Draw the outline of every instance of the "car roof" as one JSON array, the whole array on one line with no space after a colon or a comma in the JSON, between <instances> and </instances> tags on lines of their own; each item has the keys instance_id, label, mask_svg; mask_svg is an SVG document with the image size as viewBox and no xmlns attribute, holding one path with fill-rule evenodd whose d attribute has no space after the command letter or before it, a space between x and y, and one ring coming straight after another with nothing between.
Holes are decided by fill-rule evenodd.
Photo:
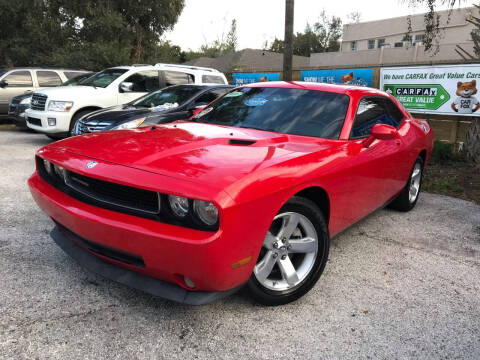
<instances>
[{"instance_id":1,"label":"car roof","mask_svg":"<svg viewBox=\"0 0 480 360\"><path fill-rule=\"evenodd\" d=\"M292 81L273 81L271 82L263 82L244 85L240 87L257 87L280 88L287 88L296 89L311 90L331 92L349 95L355 93L358 95L375 95L384 96L388 95L384 92L374 88L359 86L348 85L332 84L310 82Z\"/></svg>"},{"instance_id":2,"label":"car roof","mask_svg":"<svg viewBox=\"0 0 480 360\"><path fill-rule=\"evenodd\" d=\"M0 71L4 71L21 70L50 70L63 71L82 72L90 72L89 70L77 69L66 68L46 67L13 67L11 68L0 68Z\"/></svg>"}]
</instances>

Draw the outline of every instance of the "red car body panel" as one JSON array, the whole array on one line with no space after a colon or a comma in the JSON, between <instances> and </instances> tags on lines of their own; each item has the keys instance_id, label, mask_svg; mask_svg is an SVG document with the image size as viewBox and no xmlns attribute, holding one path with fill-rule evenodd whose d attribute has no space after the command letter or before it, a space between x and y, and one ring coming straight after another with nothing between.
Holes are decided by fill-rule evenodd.
<instances>
[{"instance_id":1,"label":"red car body panel","mask_svg":"<svg viewBox=\"0 0 480 360\"><path fill-rule=\"evenodd\" d=\"M29 180L30 189L37 204L53 219L81 237L117 249L140 255L144 260L146 267L141 269L109 259L104 259L144 274L185 286L179 278L187 275L195 284L195 290L224 291L246 282L251 274L267 231L274 217L283 204L300 191L312 187L324 189L328 197L328 228L332 237L393 199L404 188L416 158L422 153L427 162L433 146L433 132L425 121L414 119L393 97L374 89L320 84L283 82L254 84L247 86L302 88L343 93L349 96L350 104L339 139L331 140L248 129L181 121L154 127L89 134L53 143L40 150L37 155L67 169L89 177L167 194L178 195L212 202L219 210L219 230L214 232L197 230L117 212L86 204L63 193L47 183L35 172ZM363 96L388 96L403 112L405 119L398 129L398 138L394 140L375 140L367 147L364 139L349 140L351 130L358 103ZM247 146L228 144L231 139L251 140L256 142ZM253 260L242 266L232 267L236 262L249 257ZM90 170L85 168L86 163L94 159L99 164Z\"/></svg>"}]
</instances>

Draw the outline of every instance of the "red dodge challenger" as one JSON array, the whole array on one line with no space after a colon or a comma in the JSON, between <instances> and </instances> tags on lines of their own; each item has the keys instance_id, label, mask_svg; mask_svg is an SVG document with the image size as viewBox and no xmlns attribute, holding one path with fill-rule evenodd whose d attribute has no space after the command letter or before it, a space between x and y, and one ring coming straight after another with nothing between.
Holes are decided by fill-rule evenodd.
<instances>
[{"instance_id":1,"label":"red dodge challenger","mask_svg":"<svg viewBox=\"0 0 480 360\"><path fill-rule=\"evenodd\" d=\"M39 150L36 157L36 171L28 181L33 197L39 206L56 224L51 236L61 248L86 268L119 282L161 297L190 304L203 304L231 293L245 285L256 300L264 304L277 305L291 302L309 291L318 280L326 264L331 238L377 209L387 205L404 212L415 207L421 187L423 169L432 151L433 133L426 121L414 119L392 96L375 89L299 82L270 82L239 87L213 102L189 121L84 135L53 143Z\"/></svg>"}]
</instances>

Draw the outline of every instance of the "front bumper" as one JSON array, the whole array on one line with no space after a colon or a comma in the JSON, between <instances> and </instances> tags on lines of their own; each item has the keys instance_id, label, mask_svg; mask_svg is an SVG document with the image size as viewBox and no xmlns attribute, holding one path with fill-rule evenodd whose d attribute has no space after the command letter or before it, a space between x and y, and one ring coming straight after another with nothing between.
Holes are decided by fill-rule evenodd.
<instances>
[{"instance_id":1,"label":"front bumper","mask_svg":"<svg viewBox=\"0 0 480 360\"><path fill-rule=\"evenodd\" d=\"M38 132L55 134L56 133L64 133L69 131L70 127L70 123L74 110L67 112L38 111L36 110L28 109L25 114L27 121L27 126L32 129ZM48 125L48 119L50 118L55 119L55 125L52 126ZM29 121L29 117L30 118L34 119Z\"/></svg>"},{"instance_id":2,"label":"front bumper","mask_svg":"<svg viewBox=\"0 0 480 360\"><path fill-rule=\"evenodd\" d=\"M182 227L101 208L76 200L48 184L35 172L28 181L33 198L41 209L56 222L80 237L103 246L140 257L144 264L143 267L113 257L91 252L95 256L134 272L170 283L176 284L188 290L210 292L224 292L238 287L249 279L269 223L265 223L265 231L261 226L248 229L243 222L250 220L242 214L252 214L252 209L245 209L245 213L236 206L225 208L219 231L211 232ZM172 189L187 185L178 180L164 177L152 181L161 182L166 191L173 193ZM233 265L241 260L249 257L252 259L249 263L238 267ZM188 277L196 286L190 290L183 278ZM243 220L240 225L228 219L238 218ZM119 172L122 167L115 167L111 173ZM258 216L252 220L253 224L258 223Z\"/></svg>"},{"instance_id":3,"label":"front bumper","mask_svg":"<svg viewBox=\"0 0 480 360\"><path fill-rule=\"evenodd\" d=\"M60 226L56 226L51 232L51 237L63 251L73 258L83 267L97 274L109 279L155 296L174 301L191 305L199 305L206 304L230 295L239 290L242 286L237 287L227 291L219 292L189 291L177 285L146 276L102 260L80 246L76 244L76 235L65 229Z\"/></svg>"}]
</instances>

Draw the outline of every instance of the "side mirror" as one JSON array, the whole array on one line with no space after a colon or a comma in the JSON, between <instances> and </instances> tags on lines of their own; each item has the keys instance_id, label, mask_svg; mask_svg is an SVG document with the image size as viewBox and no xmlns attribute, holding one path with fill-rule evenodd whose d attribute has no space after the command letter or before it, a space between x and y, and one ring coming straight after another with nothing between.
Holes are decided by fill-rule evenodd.
<instances>
[{"instance_id":1,"label":"side mirror","mask_svg":"<svg viewBox=\"0 0 480 360\"><path fill-rule=\"evenodd\" d=\"M0 80L0 87L3 88L7 87L8 85L8 81L6 80Z\"/></svg>"},{"instance_id":2,"label":"side mirror","mask_svg":"<svg viewBox=\"0 0 480 360\"><path fill-rule=\"evenodd\" d=\"M376 124L372 127L371 132L369 137L363 141L363 146L368 147L376 140L392 140L399 139L399 135L396 128L390 125L384 124Z\"/></svg>"},{"instance_id":3,"label":"side mirror","mask_svg":"<svg viewBox=\"0 0 480 360\"><path fill-rule=\"evenodd\" d=\"M120 85L120 92L132 92L133 90L133 83L131 82L122 82Z\"/></svg>"}]
</instances>

